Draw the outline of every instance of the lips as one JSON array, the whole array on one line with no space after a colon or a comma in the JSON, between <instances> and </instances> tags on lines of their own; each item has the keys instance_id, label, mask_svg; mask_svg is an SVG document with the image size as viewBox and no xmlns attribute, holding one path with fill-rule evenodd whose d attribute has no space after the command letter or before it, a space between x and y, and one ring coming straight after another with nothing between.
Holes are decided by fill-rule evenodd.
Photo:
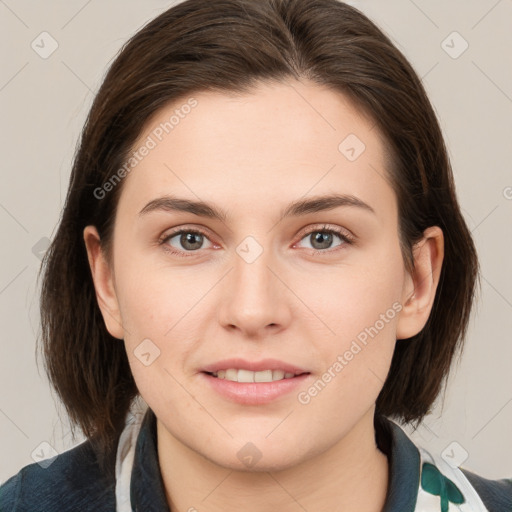
<instances>
[{"instance_id":1,"label":"lips","mask_svg":"<svg viewBox=\"0 0 512 512\"><path fill-rule=\"evenodd\" d=\"M222 397L228 401L237 403L243 405L262 405L267 404L282 397L289 396L301 386L313 377L309 372L298 375L291 378L286 378L269 382L242 382L229 380L225 378L214 377L210 372L202 371L198 375L202 382L203 382ZM225 370L219 370L220 373Z\"/></svg>"},{"instance_id":2,"label":"lips","mask_svg":"<svg viewBox=\"0 0 512 512\"><path fill-rule=\"evenodd\" d=\"M303 367L280 360L269 358L257 361L251 361L241 358L229 358L204 366L199 373L202 380L227 400L244 405L263 405L289 394L311 377L311 372Z\"/></svg>"}]
</instances>

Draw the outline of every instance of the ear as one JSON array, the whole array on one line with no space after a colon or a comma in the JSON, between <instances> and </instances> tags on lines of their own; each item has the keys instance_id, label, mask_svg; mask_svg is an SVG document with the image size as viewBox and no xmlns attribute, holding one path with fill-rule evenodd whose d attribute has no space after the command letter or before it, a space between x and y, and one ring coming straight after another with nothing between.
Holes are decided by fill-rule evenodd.
<instances>
[{"instance_id":1,"label":"ear","mask_svg":"<svg viewBox=\"0 0 512 512\"><path fill-rule=\"evenodd\" d=\"M104 253L100 245L100 237L95 226L90 225L85 228L83 232L83 236L87 251L89 263L96 292L96 297L108 332L114 337L120 339L124 339L124 331L118 302L114 284L114 278L113 271L107 261Z\"/></svg>"},{"instance_id":2,"label":"ear","mask_svg":"<svg viewBox=\"0 0 512 512\"><path fill-rule=\"evenodd\" d=\"M426 229L421 240L415 244L413 248L414 267L413 275L407 274L403 289L402 302L403 308L398 319L396 337L398 339L407 339L419 333L427 322L433 305L440 276L444 255L444 239L442 229L436 225Z\"/></svg>"}]
</instances>

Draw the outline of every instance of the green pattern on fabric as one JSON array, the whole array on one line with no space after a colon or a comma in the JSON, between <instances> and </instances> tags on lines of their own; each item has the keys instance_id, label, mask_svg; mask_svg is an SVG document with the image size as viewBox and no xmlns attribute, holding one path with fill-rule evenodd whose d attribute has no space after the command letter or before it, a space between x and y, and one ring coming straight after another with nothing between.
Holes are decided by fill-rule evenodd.
<instances>
[{"instance_id":1,"label":"green pattern on fabric","mask_svg":"<svg viewBox=\"0 0 512 512\"><path fill-rule=\"evenodd\" d=\"M441 512L448 512L449 508L449 502L456 504L460 504L465 502L465 499L463 495L456 485L439 471L437 467L429 463L425 462L422 467L421 480L421 487L427 492L433 495L440 496L441 502Z\"/></svg>"}]
</instances>

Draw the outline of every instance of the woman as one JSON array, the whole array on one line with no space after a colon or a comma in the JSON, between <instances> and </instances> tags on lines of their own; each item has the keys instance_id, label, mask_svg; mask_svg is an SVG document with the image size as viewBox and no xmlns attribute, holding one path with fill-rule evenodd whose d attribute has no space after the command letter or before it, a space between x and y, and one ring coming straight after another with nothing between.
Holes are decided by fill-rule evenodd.
<instances>
[{"instance_id":1,"label":"woman","mask_svg":"<svg viewBox=\"0 0 512 512\"><path fill-rule=\"evenodd\" d=\"M393 420L418 424L431 409L466 333L478 272L476 250L457 203L451 168L437 120L416 73L387 37L359 11L335 0L188 0L159 15L128 42L112 65L93 104L77 152L60 227L45 257L41 308L46 369L73 422L82 429L89 440L58 456L46 470L35 464L22 469L0 488L2 510L115 510L226 511L230 510L495 511L512 510L512 480L489 481L416 446Z\"/></svg>"}]
</instances>

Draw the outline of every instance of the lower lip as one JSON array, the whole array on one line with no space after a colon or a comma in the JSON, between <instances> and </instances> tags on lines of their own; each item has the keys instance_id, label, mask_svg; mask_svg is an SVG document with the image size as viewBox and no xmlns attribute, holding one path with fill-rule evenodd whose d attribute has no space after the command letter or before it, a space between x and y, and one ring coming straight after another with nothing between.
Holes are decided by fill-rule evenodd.
<instances>
[{"instance_id":1,"label":"lower lip","mask_svg":"<svg viewBox=\"0 0 512 512\"><path fill-rule=\"evenodd\" d=\"M240 404L249 405L258 405L268 403L280 397L297 389L311 374L303 374L287 379L283 379L278 381L253 383L242 383L218 378L202 371L201 376L219 393L225 397Z\"/></svg>"}]
</instances>

